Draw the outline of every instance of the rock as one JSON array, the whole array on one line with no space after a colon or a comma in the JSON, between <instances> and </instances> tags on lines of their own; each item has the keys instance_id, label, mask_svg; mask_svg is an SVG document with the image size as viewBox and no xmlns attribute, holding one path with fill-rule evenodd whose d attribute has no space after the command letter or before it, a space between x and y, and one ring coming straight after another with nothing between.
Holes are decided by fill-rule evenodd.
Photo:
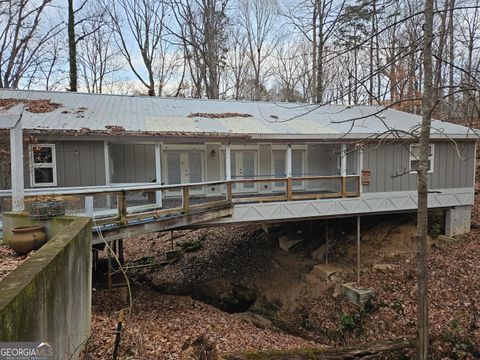
<instances>
[{"instance_id":1,"label":"rock","mask_svg":"<svg viewBox=\"0 0 480 360\"><path fill-rule=\"evenodd\" d=\"M287 252L295 245L301 242L303 240L299 239L290 239L289 237L285 236L281 236L279 239L279 247L286 252Z\"/></svg>"},{"instance_id":2,"label":"rock","mask_svg":"<svg viewBox=\"0 0 480 360\"><path fill-rule=\"evenodd\" d=\"M325 243L323 244L310 254L310 256L313 260L322 261L325 259L326 251L326 245Z\"/></svg>"},{"instance_id":3,"label":"rock","mask_svg":"<svg viewBox=\"0 0 480 360\"><path fill-rule=\"evenodd\" d=\"M343 270L341 268L331 265L325 265L321 264L323 265L315 265L312 270L312 274L313 273L321 278L322 280L327 281L332 281L331 277L335 274L339 273Z\"/></svg>"},{"instance_id":4,"label":"rock","mask_svg":"<svg viewBox=\"0 0 480 360\"><path fill-rule=\"evenodd\" d=\"M341 294L342 288L342 284L337 283L334 288L333 297L336 298Z\"/></svg>"},{"instance_id":5,"label":"rock","mask_svg":"<svg viewBox=\"0 0 480 360\"><path fill-rule=\"evenodd\" d=\"M266 317L259 314L248 311L248 312L243 313L243 317L244 317L249 320L256 326L261 329L271 328L273 327L273 323L267 318Z\"/></svg>"}]
</instances>

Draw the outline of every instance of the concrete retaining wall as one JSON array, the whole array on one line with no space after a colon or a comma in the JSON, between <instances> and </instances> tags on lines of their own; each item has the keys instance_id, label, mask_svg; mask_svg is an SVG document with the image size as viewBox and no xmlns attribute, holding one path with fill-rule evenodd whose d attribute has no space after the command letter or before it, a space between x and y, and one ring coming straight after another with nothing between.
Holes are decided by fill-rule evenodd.
<instances>
[{"instance_id":1,"label":"concrete retaining wall","mask_svg":"<svg viewBox=\"0 0 480 360\"><path fill-rule=\"evenodd\" d=\"M58 224L49 228L56 228L56 233L50 230L52 236L46 244L21 265L0 282L0 341L21 341L46 342L52 345L55 359L77 359L83 344L90 334L91 304L91 219L76 217L62 217L49 220ZM5 224L21 226L31 222L39 224L24 215L12 214L4 214ZM4 232L10 232L7 227Z\"/></svg>"}]
</instances>

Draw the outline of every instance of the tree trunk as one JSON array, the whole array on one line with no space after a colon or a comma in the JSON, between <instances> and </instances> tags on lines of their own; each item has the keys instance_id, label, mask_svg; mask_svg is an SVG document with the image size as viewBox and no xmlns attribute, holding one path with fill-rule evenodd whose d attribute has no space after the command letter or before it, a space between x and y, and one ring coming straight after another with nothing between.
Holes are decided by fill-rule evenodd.
<instances>
[{"instance_id":1,"label":"tree trunk","mask_svg":"<svg viewBox=\"0 0 480 360\"><path fill-rule=\"evenodd\" d=\"M76 45L75 26L74 9L73 0L68 0L68 34L69 56L69 64L70 86L69 91L77 92L77 56Z\"/></svg>"},{"instance_id":2,"label":"tree trunk","mask_svg":"<svg viewBox=\"0 0 480 360\"><path fill-rule=\"evenodd\" d=\"M418 200L417 223L417 237L416 241L417 249L417 335L416 358L419 360L426 360L428 356L429 333L428 316L428 266L427 262L428 250L427 242L428 232L428 165L430 132L431 118L433 107L433 76L432 53L433 31L433 0L425 0L424 16L425 20L424 27L423 54L424 80L424 84L422 100L422 123L419 143L420 149L418 174Z\"/></svg>"}]
</instances>

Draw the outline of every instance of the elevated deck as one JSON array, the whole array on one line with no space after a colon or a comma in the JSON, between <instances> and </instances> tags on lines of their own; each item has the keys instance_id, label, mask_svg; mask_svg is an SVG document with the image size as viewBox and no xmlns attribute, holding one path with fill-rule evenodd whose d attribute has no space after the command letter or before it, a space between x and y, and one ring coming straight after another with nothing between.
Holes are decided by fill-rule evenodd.
<instances>
[{"instance_id":1,"label":"elevated deck","mask_svg":"<svg viewBox=\"0 0 480 360\"><path fill-rule=\"evenodd\" d=\"M173 185L145 184L122 184L84 188L26 189L26 201L58 198L76 206L68 207L68 214L90 215L94 220L93 244L118 240L146 233L177 229L247 223L270 223L328 218L415 211L417 207L417 191L406 191L371 193L362 193L359 176L317 176L298 178L273 178L249 179ZM473 205L474 199L474 188L455 188L435 190L429 194L429 208L448 208ZM275 184L276 191L262 192L262 184ZM0 196L8 200L9 191L1 191ZM294 186L306 182L317 186ZM250 191L245 191L244 184L250 184Z\"/></svg>"}]
</instances>

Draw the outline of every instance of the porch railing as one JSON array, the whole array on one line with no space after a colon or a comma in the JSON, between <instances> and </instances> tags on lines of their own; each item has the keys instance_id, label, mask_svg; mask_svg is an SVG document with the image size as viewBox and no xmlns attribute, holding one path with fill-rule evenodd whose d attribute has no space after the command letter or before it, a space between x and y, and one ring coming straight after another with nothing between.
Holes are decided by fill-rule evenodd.
<instances>
[{"instance_id":1,"label":"porch railing","mask_svg":"<svg viewBox=\"0 0 480 360\"><path fill-rule=\"evenodd\" d=\"M284 178L263 178L241 179L184 184L166 185L148 183L136 184L118 184L88 187L48 188L33 188L25 190L26 202L34 200L42 201L45 197L62 199L68 202L77 204L68 207L68 212L72 214L84 214L94 217L97 226L112 225L127 225L131 222L151 218L160 218L184 215L232 206L233 204L318 199L356 197L360 195L360 177L356 175L350 176L311 176ZM129 196L134 196L150 199L152 203L138 206L128 206ZM0 197L2 204L1 211L8 211L8 200L12 193L8 190L0 190ZM155 203L155 196L148 197L160 191L162 195L162 205Z\"/></svg>"}]
</instances>

